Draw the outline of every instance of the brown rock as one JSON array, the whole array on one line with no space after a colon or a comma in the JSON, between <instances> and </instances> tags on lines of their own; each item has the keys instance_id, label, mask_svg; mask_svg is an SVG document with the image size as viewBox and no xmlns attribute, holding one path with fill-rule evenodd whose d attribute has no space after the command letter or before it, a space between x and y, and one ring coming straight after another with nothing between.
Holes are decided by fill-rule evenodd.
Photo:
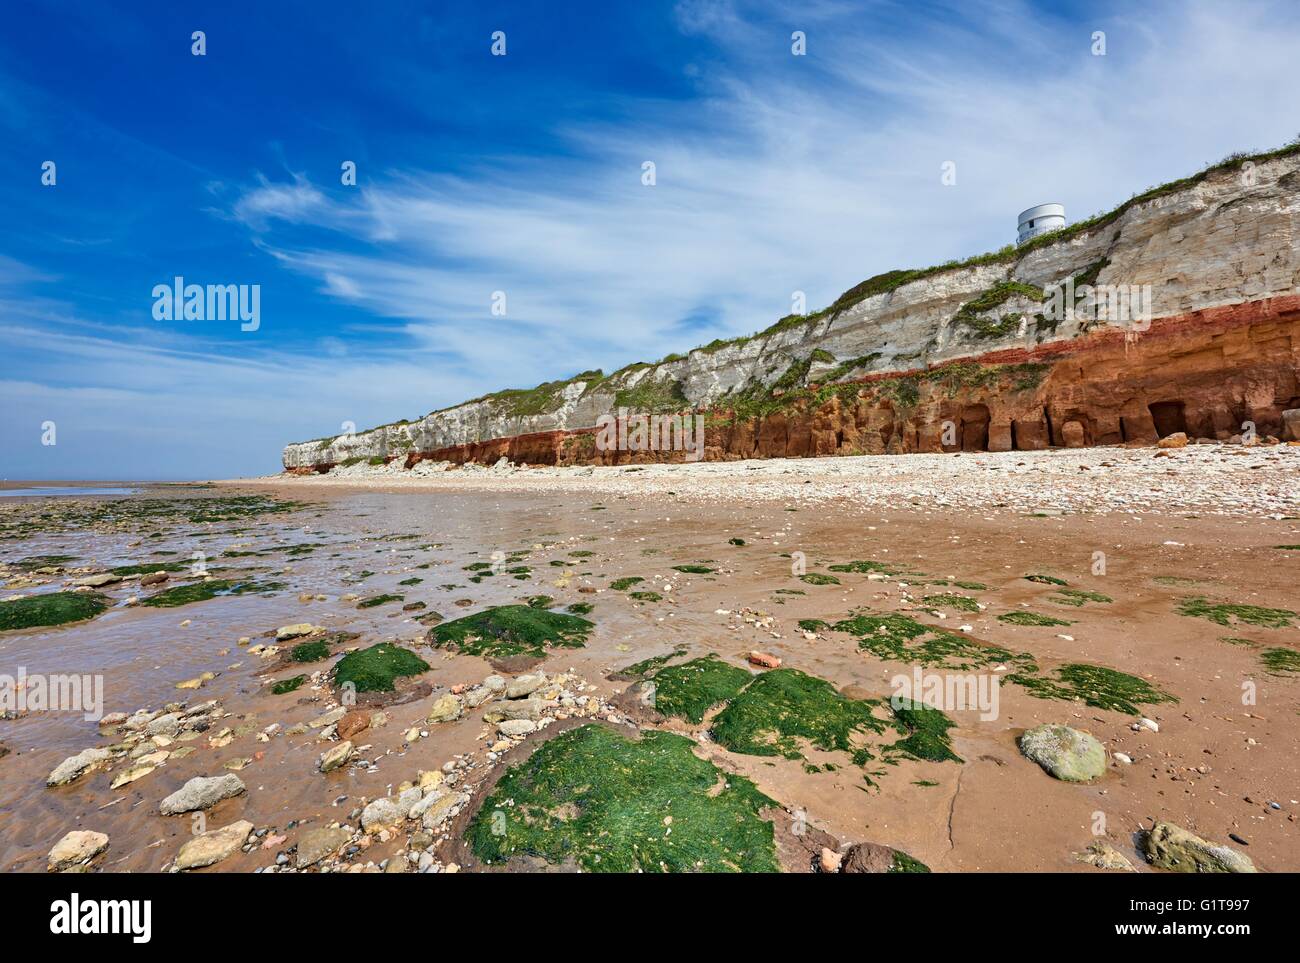
<instances>
[{"instance_id":1,"label":"brown rock","mask_svg":"<svg viewBox=\"0 0 1300 963\"><path fill-rule=\"evenodd\" d=\"M370 726L370 714L362 710L351 710L337 724L337 731L339 739L345 741L365 730Z\"/></svg>"},{"instance_id":2,"label":"brown rock","mask_svg":"<svg viewBox=\"0 0 1300 963\"><path fill-rule=\"evenodd\" d=\"M772 669L779 668L783 662L780 658L773 655L757 651L751 651L748 656L748 661L752 664L766 668Z\"/></svg>"}]
</instances>

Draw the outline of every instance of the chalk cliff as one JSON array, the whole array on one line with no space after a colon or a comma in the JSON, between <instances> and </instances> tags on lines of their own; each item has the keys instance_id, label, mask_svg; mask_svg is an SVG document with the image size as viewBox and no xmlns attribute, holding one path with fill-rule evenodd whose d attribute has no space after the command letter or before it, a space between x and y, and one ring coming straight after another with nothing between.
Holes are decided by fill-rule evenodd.
<instances>
[{"instance_id":1,"label":"chalk cliff","mask_svg":"<svg viewBox=\"0 0 1300 963\"><path fill-rule=\"evenodd\" d=\"M504 390L421 418L357 433L287 445L282 456L286 471L319 472L364 460L511 461L534 464L610 463L681 459L682 452L598 451L593 430L601 416L617 411L706 413L706 459L953 450L1004 450L1154 441L1172 433L1226 440L1252 421L1259 436L1291 437L1300 424L1282 413L1300 406L1300 144L1277 151L1223 162L1190 178L1146 192L1108 213L1014 248L935 268L892 272L862 282L820 313L784 318L752 337L720 341L652 364L638 363L609 375L593 371L526 390ZM1095 291L1104 295L1118 288L1148 297L1149 314L1125 321L1113 301L1107 309L1066 312L1045 291Z\"/></svg>"}]
</instances>

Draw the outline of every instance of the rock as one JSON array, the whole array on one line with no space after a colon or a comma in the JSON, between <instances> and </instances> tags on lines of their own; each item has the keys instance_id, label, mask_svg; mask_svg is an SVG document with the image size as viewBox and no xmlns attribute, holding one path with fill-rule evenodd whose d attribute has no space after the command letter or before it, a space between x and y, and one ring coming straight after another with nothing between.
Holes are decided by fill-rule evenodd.
<instances>
[{"instance_id":1,"label":"rock","mask_svg":"<svg viewBox=\"0 0 1300 963\"><path fill-rule=\"evenodd\" d=\"M1081 448L1086 446L1086 436L1083 424L1077 421L1066 421L1061 428L1061 436L1064 446L1068 448Z\"/></svg>"},{"instance_id":2,"label":"rock","mask_svg":"<svg viewBox=\"0 0 1300 963\"><path fill-rule=\"evenodd\" d=\"M160 812L164 815L170 815L205 809L222 800L245 792L246 788L241 779L232 772L218 777L195 777L186 782L182 788L163 799L160 805Z\"/></svg>"},{"instance_id":3,"label":"rock","mask_svg":"<svg viewBox=\"0 0 1300 963\"><path fill-rule=\"evenodd\" d=\"M110 782L110 789L114 790L137 780L156 770L156 764L143 763L118 773Z\"/></svg>"},{"instance_id":4,"label":"rock","mask_svg":"<svg viewBox=\"0 0 1300 963\"><path fill-rule=\"evenodd\" d=\"M310 623L299 623L282 626L276 630L276 641L284 641L293 639L319 632L325 631L323 627L316 626Z\"/></svg>"},{"instance_id":5,"label":"rock","mask_svg":"<svg viewBox=\"0 0 1300 963\"><path fill-rule=\"evenodd\" d=\"M1070 782L1086 782L1096 778L1104 772L1106 764L1105 751L1099 742L1090 735L1063 725L1045 724L1028 731L1020 738L1020 749L1025 756L1038 764L1055 778Z\"/></svg>"},{"instance_id":6,"label":"rock","mask_svg":"<svg viewBox=\"0 0 1300 963\"><path fill-rule=\"evenodd\" d=\"M109 846L109 836L99 832L83 830L75 830L69 832L58 841L48 854L48 867L50 871L60 872L75 866L85 865Z\"/></svg>"},{"instance_id":7,"label":"rock","mask_svg":"<svg viewBox=\"0 0 1300 963\"><path fill-rule=\"evenodd\" d=\"M500 694L484 686L479 686L465 694L462 698L466 708L477 708Z\"/></svg>"},{"instance_id":8,"label":"rock","mask_svg":"<svg viewBox=\"0 0 1300 963\"><path fill-rule=\"evenodd\" d=\"M353 744L349 741L343 741L321 754L319 762L319 768L322 773L327 773L339 768L348 762L353 752Z\"/></svg>"},{"instance_id":9,"label":"rock","mask_svg":"<svg viewBox=\"0 0 1300 963\"><path fill-rule=\"evenodd\" d=\"M1111 755L1118 762L1125 765L1132 765L1132 759L1126 753L1116 752Z\"/></svg>"},{"instance_id":10,"label":"rock","mask_svg":"<svg viewBox=\"0 0 1300 963\"><path fill-rule=\"evenodd\" d=\"M819 857L819 870L823 873L839 873L840 871L843 858L841 854L824 846Z\"/></svg>"},{"instance_id":11,"label":"rock","mask_svg":"<svg viewBox=\"0 0 1300 963\"><path fill-rule=\"evenodd\" d=\"M179 734L181 727L181 716L177 713L168 713L155 718L146 725L145 732L148 736L162 735L174 738Z\"/></svg>"},{"instance_id":12,"label":"rock","mask_svg":"<svg viewBox=\"0 0 1300 963\"><path fill-rule=\"evenodd\" d=\"M841 857L840 872L848 874L870 874L904 872L929 872L928 867L899 850L876 843L865 842L852 845Z\"/></svg>"},{"instance_id":13,"label":"rock","mask_svg":"<svg viewBox=\"0 0 1300 963\"><path fill-rule=\"evenodd\" d=\"M410 808L408 812L408 817L414 819L420 819L444 797L446 793L437 789L432 789L426 793L423 797Z\"/></svg>"},{"instance_id":14,"label":"rock","mask_svg":"<svg viewBox=\"0 0 1300 963\"><path fill-rule=\"evenodd\" d=\"M1139 726L1152 732L1160 732L1159 725L1155 721L1145 717L1144 717L1139 720Z\"/></svg>"},{"instance_id":15,"label":"rock","mask_svg":"<svg viewBox=\"0 0 1300 963\"><path fill-rule=\"evenodd\" d=\"M214 864L229 857L241 849L254 827L251 822L242 820L221 828L204 833L190 840L181 847L175 863L176 867L181 870L200 868Z\"/></svg>"},{"instance_id":16,"label":"rock","mask_svg":"<svg viewBox=\"0 0 1300 963\"><path fill-rule=\"evenodd\" d=\"M518 738L537 730L537 723L531 720L521 719L504 721L498 724L497 729L504 736L512 738Z\"/></svg>"},{"instance_id":17,"label":"rock","mask_svg":"<svg viewBox=\"0 0 1300 963\"><path fill-rule=\"evenodd\" d=\"M123 580L122 576L115 575L111 573L103 573L74 579L71 584L77 587L84 587L97 588L120 582Z\"/></svg>"},{"instance_id":18,"label":"rock","mask_svg":"<svg viewBox=\"0 0 1300 963\"><path fill-rule=\"evenodd\" d=\"M408 872L408 864L403 855L399 853L389 859L384 868L385 874L398 874Z\"/></svg>"},{"instance_id":19,"label":"rock","mask_svg":"<svg viewBox=\"0 0 1300 963\"><path fill-rule=\"evenodd\" d=\"M111 754L108 749L92 747L62 761L47 777L47 785L52 786L62 785L71 782L85 773L100 766L110 758Z\"/></svg>"},{"instance_id":20,"label":"rock","mask_svg":"<svg viewBox=\"0 0 1300 963\"><path fill-rule=\"evenodd\" d=\"M750 663L762 667L772 669L779 668L783 661L778 657L773 655L757 651L751 651L747 658Z\"/></svg>"},{"instance_id":21,"label":"rock","mask_svg":"<svg viewBox=\"0 0 1300 963\"><path fill-rule=\"evenodd\" d=\"M341 706L333 709L308 721L307 726L313 729L326 727L337 723L347 714L347 710Z\"/></svg>"},{"instance_id":22,"label":"rock","mask_svg":"<svg viewBox=\"0 0 1300 963\"><path fill-rule=\"evenodd\" d=\"M507 686L507 681L500 675L494 674L486 677L482 682L483 687L490 691L495 693L504 692Z\"/></svg>"},{"instance_id":23,"label":"rock","mask_svg":"<svg viewBox=\"0 0 1300 963\"><path fill-rule=\"evenodd\" d=\"M297 846L296 867L302 869L313 865L322 859L336 852L351 841L351 833L341 827L310 829L301 836Z\"/></svg>"},{"instance_id":24,"label":"rock","mask_svg":"<svg viewBox=\"0 0 1300 963\"><path fill-rule=\"evenodd\" d=\"M1300 441L1300 409L1288 409L1281 412L1281 416L1283 424L1282 439L1289 441Z\"/></svg>"},{"instance_id":25,"label":"rock","mask_svg":"<svg viewBox=\"0 0 1300 963\"><path fill-rule=\"evenodd\" d=\"M1172 449L1185 447L1190 443L1187 434L1183 432L1175 432L1160 439L1158 443L1158 447L1164 449Z\"/></svg>"},{"instance_id":26,"label":"rock","mask_svg":"<svg viewBox=\"0 0 1300 963\"><path fill-rule=\"evenodd\" d=\"M166 572L154 572L142 576L139 580L139 584L145 587L160 584L169 580L169 574Z\"/></svg>"},{"instance_id":27,"label":"rock","mask_svg":"<svg viewBox=\"0 0 1300 963\"><path fill-rule=\"evenodd\" d=\"M547 676L543 673L521 675L508 682L505 688L505 697L512 700L520 699L531 694L547 683Z\"/></svg>"},{"instance_id":28,"label":"rock","mask_svg":"<svg viewBox=\"0 0 1300 963\"><path fill-rule=\"evenodd\" d=\"M453 721L460 718L463 713L464 706L460 697L450 693L446 693L434 702L427 717L426 722L430 724Z\"/></svg>"},{"instance_id":29,"label":"rock","mask_svg":"<svg viewBox=\"0 0 1300 963\"><path fill-rule=\"evenodd\" d=\"M1083 852L1074 854L1075 860L1103 869L1136 872L1135 868L1129 859L1104 840L1096 840Z\"/></svg>"},{"instance_id":30,"label":"rock","mask_svg":"<svg viewBox=\"0 0 1300 963\"><path fill-rule=\"evenodd\" d=\"M535 721L541 718L547 704L542 700L534 698L516 700L498 701L488 704L484 710L483 717L484 721L491 723L515 719L529 719Z\"/></svg>"},{"instance_id":31,"label":"rock","mask_svg":"<svg viewBox=\"0 0 1300 963\"><path fill-rule=\"evenodd\" d=\"M1196 873L1253 873L1258 872L1250 858L1229 847L1211 843L1172 823L1161 821L1143 839L1144 854L1152 865L1175 872Z\"/></svg>"},{"instance_id":32,"label":"rock","mask_svg":"<svg viewBox=\"0 0 1300 963\"><path fill-rule=\"evenodd\" d=\"M452 810L466 802L470 797L466 794L447 794L439 797L434 804L424 811L421 818L424 829L435 830L451 815Z\"/></svg>"},{"instance_id":33,"label":"rock","mask_svg":"<svg viewBox=\"0 0 1300 963\"><path fill-rule=\"evenodd\" d=\"M423 791L418 787L411 787L402 791L396 800L396 804L403 817L408 817L414 806L422 801Z\"/></svg>"},{"instance_id":34,"label":"rock","mask_svg":"<svg viewBox=\"0 0 1300 963\"><path fill-rule=\"evenodd\" d=\"M338 721L336 731L340 739L349 740L355 735L369 728L371 721L369 713L362 710L353 710Z\"/></svg>"},{"instance_id":35,"label":"rock","mask_svg":"<svg viewBox=\"0 0 1300 963\"><path fill-rule=\"evenodd\" d=\"M364 809L361 816L361 825L367 832L392 826L402 821L403 815L397 804L393 800L386 797L381 797L370 802Z\"/></svg>"}]
</instances>

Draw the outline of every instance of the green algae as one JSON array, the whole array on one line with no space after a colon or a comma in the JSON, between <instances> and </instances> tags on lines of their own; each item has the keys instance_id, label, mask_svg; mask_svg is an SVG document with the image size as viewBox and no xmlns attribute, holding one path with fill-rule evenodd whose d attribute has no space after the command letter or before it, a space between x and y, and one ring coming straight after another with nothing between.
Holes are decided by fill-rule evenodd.
<instances>
[{"instance_id":1,"label":"green algae","mask_svg":"<svg viewBox=\"0 0 1300 963\"><path fill-rule=\"evenodd\" d=\"M677 645L672 652L662 655L651 657L628 666L613 674L612 678L627 678L644 679L652 676L661 668L669 662L681 657L688 651L688 647L684 645Z\"/></svg>"},{"instance_id":2,"label":"green algae","mask_svg":"<svg viewBox=\"0 0 1300 963\"><path fill-rule=\"evenodd\" d=\"M1008 674L1003 679L1023 686L1031 695L1040 698L1082 702L1095 708L1118 711L1130 715L1140 715L1139 706L1178 702L1177 698L1159 689L1140 678L1111 668L1074 662L1056 669L1054 679L1026 672Z\"/></svg>"},{"instance_id":3,"label":"green algae","mask_svg":"<svg viewBox=\"0 0 1300 963\"><path fill-rule=\"evenodd\" d=\"M529 597L525 600L528 606L539 609L545 609L549 608L553 605L554 601L553 597L545 595L538 595Z\"/></svg>"},{"instance_id":4,"label":"green algae","mask_svg":"<svg viewBox=\"0 0 1300 963\"><path fill-rule=\"evenodd\" d=\"M295 645L288 654L291 661L303 663L319 661L328 657L330 653L329 645L324 640L314 640Z\"/></svg>"},{"instance_id":5,"label":"green algae","mask_svg":"<svg viewBox=\"0 0 1300 963\"><path fill-rule=\"evenodd\" d=\"M997 616L998 620L1009 624L1027 626L1071 626L1072 621L1023 610L1018 610Z\"/></svg>"},{"instance_id":6,"label":"green algae","mask_svg":"<svg viewBox=\"0 0 1300 963\"><path fill-rule=\"evenodd\" d=\"M1102 603L1112 603L1113 599L1103 594L1090 591L1066 588L1058 590L1055 594L1049 596L1049 600L1057 604L1081 607L1087 602Z\"/></svg>"},{"instance_id":7,"label":"green algae","mask_svg":"<svg viewBox=\"0 0 1300 963\"><path fill-rule=\"evenodd\" d=\"M636 591L629 593L628 597L635 600L645 602L657 602L662 601L662 596L658 593L651 591Z\"/></svg>"},{"instance_id":8,"label":"green algae","mask_svg":"<svg viewBox=\"0 0 1300 963\"><path fill-rule=\"evenodd\" d=\"M841 585L840 580L833 576L822 573L813 572L799 576L801 580L808 584L819 585Z\"/></svg>"},{"instance_id":9,"label":"green algae","mask_svg":"<svg viewBox=\"0 0 1300 963\"><path fill-rule=\"evenodd\" d=\"M926 596L922 599L926 604L938 608L950 608L977 614L980 610L978 601L970 597L947 593Z\"/></svg>"},{"instance_id":10,"label":"green algae","mask_svg":"<svg viewBox=\"0 0 1300 963\"><path fill-rule=\"evenodd\" d=\"M744 777L727 774L692 753L693 741L672 733L645 731L634 741L603 726L584 724L543 743L525 762L511 767L494 788L470 824L466 837L475 855L486 864L502 863L514 856L534 856L554 864L573 863L590 872L779 872L772 824L760 818L759 813L775 804Z\"/></svg>"},{"instance_id":11,"label":"green algae","mask_svg":"<svg viewBox=\"0 0 1300 963\"><path fill-rule=\"evenodd\" d=\"M827 567L832 571L843 573L855 573L864 574L875 573L891 575L901 574L902 570L896 566L888 563L868 560L856 560L846 563L831 564Z\"/></svg>"},{"instance_id":12,"label":"green algae","mask_svg":"<svg viewBox=\"0 0 1300 963\"><path fill-rule=\"evenodd\" d=\"M367 648L346 654L334 667L335 684L342 687L351 683L356 692L375 691L393 691L397 677L417 675L431 668L424 660L408 650L386 643L379 643Z\"/></svg>"},{"instance_id":13,"label":"green algae","mask_svg":"<svg viewBox=\"0 0 1300 963\"><path fill-rule=\"evenodd\" d=\"M583 647L594 623L578 616L553 612L524 605L506 605L489 608L475 614L440 624L431 630L428 641L436 647L454 645L460 652L492 658L504 658L517 655L544 657L547 647Z\"/></svg>"},{"instance_id":14,"label":"green algae","mask_svg":"<svg viewBox=\"0 0 1300 963\"><path fill-rule=\"evenodd\" d=\"M84 592L56 592L30 596L23 598L0 602L0 631L60 625L87 620L99 615L108 608L108 601L100 594Z\"/></svg>"},{"instance_id":15,"label":"green algae","mask_svg":"<svg viewBox=\"0 0 1300 963\"><path fill-rule=\"evenodd\" d=\"M176 562L166 562L164 563L148 563L116 567L109 570L112 574L121 576L144 575L162 572L172 573L188 569L188 564Z\"/></svg>"},{"instance_id":16,"label":"green algae","mask_svg":"<svg viewBox=\"0 0 1300 963\"><path fill-rule=\"evenodd\" d=\"M931 873L930 868L922 862L901 851L895 850L893 854L893 861L888 873Z\"/></svg>"},{"instance_id":17,"label":"green algae","mask_svg":"<svg viewBox=\"0 0 1300 963\"><path fill-rule=\"evenodd\" d=\"M831 627L829 623L820 619L802 619L797 622L799 628L806 632L816 632L828 630Z\"/></svg>"},{"instance_id":18,"label":"green algae","mask_svg":"<svg viewBox=\"0 0 1300 963\"><path fill-rule=\"evenodd\" d=\"M584 616L591 613L594 608L594 604L586 602L577 602L567 606L566 611L572 614L580 616Z\"/></svg>"},{"instance_id":19,"label":"green algae","mask_svg":"<svg viewBox=\"0 0 1300 963\"><path fill-rule=\"evenodd\" d=\"M740 692L754 678L749 671L724 662L714 654L678 665L661 667L646 666L649 660L628 669L645 667L642 672L652 672L656 688L655 697L655 708L665 716L675 716L699 725L711 708L732 698Z\"/></svg>"},{"instance_id":20,"label":"green algae","mask_svg":"<svg viewBox=\"0 0 1300 963\"><path fill-rule=\"evenodd\" d=\"M218 596L253 594L263 594L281 590L285 587L283 583L273 582L260 583L227 579L209 579L205 581L190 583L169 588L143 599L140 604L152 607L177 607L196 602L209 600Z\"/></svg>"},{"instance_id":21,"label":"green algae","mask_svg":"<svg viewBox=\"0 0 1300 963\"><path fill-rule=\"evenodd\" d=\"M271 693L277 695L290 693L297 690L307 679L307 675L301 674L293 677L275 682L270 688Z\"/></svg>"},{"instance_id":22,"label":"green algae","mask_svg":"<svg viewBox=\"0 0 1300 963\"><path fill-rule=\"evenodd\" d=\"M1229 626L1240 623L1260 626L1266 628L1287 628L1292 626L1292 620L1297 617L1294 611L1230 603L1213 603L1204 598L1188 598L1179 603L1177 610L1181 615L1207 619L1223 626Z\"/></svg>"},{"instance_id":23,"label":"green algae","mask_svg":"<svg viewBox=\"0 0 1300 963\"><path fill-rule=\"evenodd\" d=\"M388 603L398 601L404 601L404 596L395 594L383 594L376 596L367 598L360 601L356 604L358 609L365 609L379 606Z\"/></svg>"},{"instance_id":24,"label":"green algae","mask_svg":"<svg viewBox=\"0 0 1300 963\"><path fill-rule=\"evenodd\" d=\"M718 744L731 751L749 755L770 756L779 755L789 759L803 759L800 744L805 742L823 751L841 751L849 754L857 766L871 759L871 754L861 743L862 734L882 732L885 724L873 715L874 701L850 699L838 693L829 682L793 669L781 668L762 673L732 699L713 720L711 734Z\"/></svg>"},{"instance_id":25,"label":"green algae","mask_svg":"<svg viewBox=\"0 0 1300 963\"><path fill-rule=\"evenodd\" d=\"M932 627L904 614L874 614L862 611L832 625L833 629L858 637L858 648L884 660L963 670L1006 662L1024 662L1028 656L1018 656L999 646L978 642L963 635Z\"/></svg>"},{"instance_id":26,"label":"green algae","mask_svg":"<svg viewBox=\"0 0 1300 963\"><path fill-rule=\"evenodd\" d=\"M1066 581L1052 576L1040 574L1024 575L1025 580L1042 584L1046 584L1063 587L1069 585Z\"/></svg>"},{"instance_id":27,"label":"green algae","mask_svg":"<svg viewBox=\"0 0 1300 963\"><path fill-rule=\"evenodd\" d=\"M728 540L728 544L735 546L745 546L746 542L743 538L733 537Z\"/></svg>"},{"instance_id":28,"label":"green algae","mask_svg":"<svg viewBox=\"0 0 1300 963\"><path fill-rule=\"evenodd\" d=\"M1300 672L1300 652L1287 648L1277 647L1264 650L1260 654L1261 663L1270 674L1281 676Z\"/></svg>"},{"instance_id":29,"label":"green algae","mask_svg":"<svg viewBox=\"0 0 1300 963\"><path fill-rule=\"evenodd\" d=\"M399 586L414 586L422 583L423 579L419 577L412 577L399 581Z\"/></svg>"},{"instance_id":30,"label":"green algae","mask_svg":"<svg viewBox=\"0 0 1300 963\"><path fill-rule=\"evenodd\" d=\"M686 574L697 574L701 575L714 573L715 569L709 567L701 564L688 564L684 565L672 566L673 570Z\"/></svg>"},{"instance_id":31,"label":"green algae","mask_svg":"<svg viewBox=\"0 0 1300 963\"><path fill-rule=\"evenodd\" d=\"M610 583L610 589L617 591L625 591L632 586L640 583L645 580L641 577L624 577L615 580Z\"/></svg>"},{"instance_id":32,"label":"green algae","mask_svg":"<svg viewBox=\"0 0 1300 963\"><path fill-rule=\"evenodd\" d=\"M897 705L891 703L895 724L904 737L883 749L886 757L899 755L919 761L954 761L959 763L964 761L953 752L948 733L956 724L942 711L911 700L899 699Z\"/></svg>"}]
</instances>

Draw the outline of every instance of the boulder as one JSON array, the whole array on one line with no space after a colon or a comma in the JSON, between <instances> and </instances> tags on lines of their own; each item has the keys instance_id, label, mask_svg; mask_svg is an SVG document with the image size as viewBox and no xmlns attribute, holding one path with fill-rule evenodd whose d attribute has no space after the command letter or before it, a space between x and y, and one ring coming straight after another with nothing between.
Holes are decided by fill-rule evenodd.
<instances>
[{"instance_id":1,"label":"boulder","mask_svg":"<svg viewBox=\"0 0 1300 963\"><path fill-rule=\"evenodd\" d=\"M111 754L108 749L92 747L62 761L47 777L47 785L52 786L62 785L71 782L93 768L97 768L110 758Z\"/></svg>"},{"instance_id":2,"label":"boulder","mask_svg":"<svg viewBox=\"0 0 1300 963\"><path fill-rule=\"evenodd\" d=\"M1135 868L1127 857L1104 840L1096 840L1083 852L1075 853L1074 857L1076 861L1094 866L1101 869L1136 872Z\"/></svg>"},{"instance_id":3,"label":"boulder","mask_svg":"<svg viewBox=\"0 0 1300 963\"><path fill-rule=\"evenodd\" d=\"M1172 823L1161 821L1143 839L1144 854L1152 865L1175 872L1194 873L1253 873L1258 872L1250 858L1230 847L1211 843Z\"/></svg>"},{"instance_id":4,"label":"boulder","mask_svg":"<svg viewBox=\"0 0 1300 963\"><path fill-rule=\"evenodd\" d=\"M537 723L527 719L505 720L497 725L497 730L505 737L518 738L533 732L537 730Z\"/></svg>"},{"instance_id":5,"label":"boulder","mask_svg":"<svg viewBox=\"0 0 1300 963\"><path fill-rule=\"evenodd\" d=\"M69 832L58 841L48 854L48 867L50 871L59 872L73 867L85 865L109 846L109 836L99 832L83 830L75 830Z\"/></svg>"},{"instance_id":6,"label":"boulder","mask_svg":"<svg viewBox=\"0 0 1300 963\"><path fill-rule=\"evenodd\" d=\"M84 587L97 588L102 587L119 582L123 580L122 576L115 575L111 573L103 573L82 577L73 580L72 585L78 587Z\"/></svg>"},{"instance_id":7,"label":"boulder","mask_svg":"<svg viewBox=\"0 0 1300 963\"><path fill-rule=\"evenodd\" d=\"M507 699L515 700L528 696L546 684L547 678L544 673L522 675L509 681L505 688L505 695Z\"/></svg>"},{"instance_id":8,"label":"boulder","mask_svg":"<svg viewBox=\"0 0 1300 963\"><path fill-rule=\"evenodd\" d=\"M1300 441L1300 409L1290 409L1282 411L1281 416L1283 425L1282 432L1282 440L1293 441Z\"/></svg>"},{"instance_id":9,"label":"boulder","mask_svg":"<svg viewBox=\"0 0 1300 963\"><path fill-rule=\"evenodd\" d=\"M340 850L351 841L351 833L347 830L339 827L310 829L300 837L297 847L296 860L296 868L303 869Z\"/></svg>"},{"instance_id":10,"label":"boulder","mask_svg":"<svg viewBox=\"0 0 1300 963\"><path fill-rule=\"evenodd\" d=\"M229 857L242 848L254 828L253 823L242 820L221 828L204 833L190 840L182 846L175 862L176 867L181 870L200 868L214 864Z\"/></svg>"},{"instance_id":11,"label":"boulder","mask_svg":"<svg viewBox=\"0 0 1300 963\"><path fill-rule=\"evenodd\" d=\"M453 721L460 718L464 710L464 704L460 697L449 692L437 699L432 705L426 723L431 724Z\"/></svg>"},{"instance_id":12,"label":"boulder","mask_svg":"<svg viewBox=\"0 0 1300 963\"><path fill-rule=\"evenodd\" d=\"M929 868L919 861L898 850L876 843L865 842L852 845L842 856L839 871L843 873L856 874L901 873L908 872L929 873Z\"/></svg>"},{"instance_id":13,"label":"boulder","mask_svg":"<svg viewBox=\"0 0 1300 963\"><path fill-rule=\"evenodd\" d=\"M371 721L369 713L361 710L352 710L337 722L336 732L340 739L348 740L370 727Z\"/></svg>"},{"instance_id":14,"label":"boulder","mask_svg":"<svg viewBox=\"0 0 1300 963\"><path fill-rule=\"evenodd\" d=\"M543 700L534 698L498 701L488 704L484 710L483 717L484 721L491 723L515 719L529 719L535 721L541 718L547 703Z\"/></svg>"},{"instance_id":15,"label":"boulder","mask_svg":"<svg viewBox=\"0 0 1300 963\"><path fill-rule=\"evenodd\" d=\"M1186 447L1189 443L1189 438L1185 432L1175 432L1160 439L1156 446L1162 449L1173 449Z\"/></svg>"},{"instance_id":16,"label":"boulder","mask_svg":"<svg viewBox=\"0 0 1300 963\"><path fill-rule=\"evenodd\" d=\"M328 773L346 764L350 758L353 750L353 744L349 741L343 741L321 754L319 762L319 768L321 772Z\"/></svg>"},{"instance_id":17,"label":"boulder","mask_svg":"<svg viewBox=\"0 0 1300 963\"><path fill-rule=\"evenodd\" d=\"M163 799L160 805L160 811L164 816L206 809L222 800L245 792L246 788L241 779L232 772L218 777L194 777L184 784L180 789Z\"/></svg>"},{"instance_id":18,"label":"boulder","mask_svg":"<svg viewBox=\"0 0 1300 963\"><path fill-rule=\"evenodd\" d=\"M364 809L361 815L362 828L369 832L392 826L402 821L404 817L399 807L393 800L386 797L381 797L370 802Z\"/></svg>"},{"instance_id":19,"label":"boulder","mask_svg":"<svg viewBox=\"0 0 1300 963\"><path fill-rule=\"evenodd\" d=\"M1099 742L1090 735L1063 725L1045 724L1025 732L1020 739L1020 748L1023 754L1057 779L1070 782L1087 782L1100 776L1106 768L1105 751Z\"/></svg>"},{"instance_id":20,"label":"boulder","mask_svg":"<svg viewBox=\"0 0 1300 963\"><path fill-rule=\"evenodd\" d=\"M276 630L276 641L283 641L298 638L318 632L324 631L324 629L309 623L300 623L283 626Z\"/></svg>"}]
</instances>

